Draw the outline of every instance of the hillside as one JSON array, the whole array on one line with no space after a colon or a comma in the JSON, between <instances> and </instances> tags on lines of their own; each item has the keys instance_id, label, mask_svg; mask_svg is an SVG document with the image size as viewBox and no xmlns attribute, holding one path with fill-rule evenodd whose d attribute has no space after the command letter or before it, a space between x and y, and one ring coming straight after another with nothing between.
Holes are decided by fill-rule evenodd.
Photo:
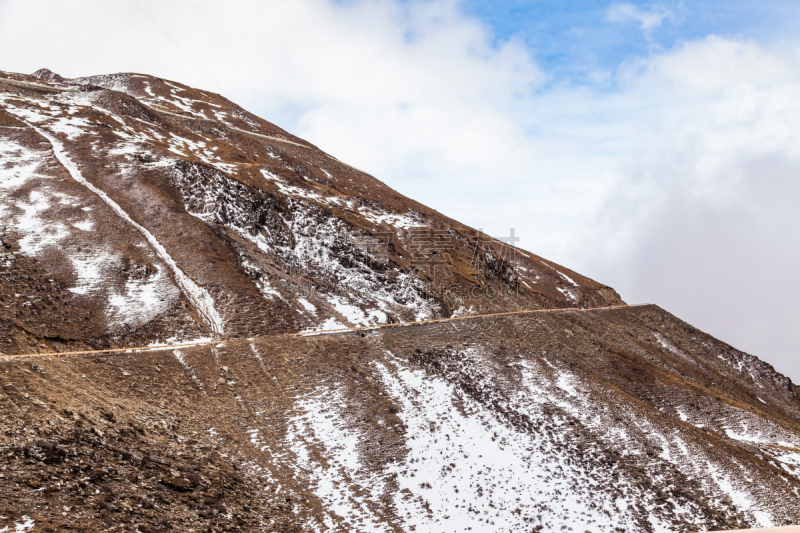
<instances>
[{"instance_id":1,"label":"hillside","mask_svg":"<svg viewBox=\"0 0 800 533\"><path fill-rule=\"evenodd\" d=\"M235 105L223 97L150 76L129 73L67 80L43 69L31 76L0 71L0 353L14 355L216 339L209 346L100 357L11 359L0 362L0 458L0 530L179 531L687 531L800 523L800 402L797 387L770 366L693 328L656 306L587 311L624 303L613 289L552 262L484 235L397 193L376 179ZM494 317L333 335L286 336L291 333L521 310L579 308L584 312Z\"/></svg>"},{"instance_id":2,"label":"hillside","mask_svg":"<svg viewBox=\"0 0 800 533\"><path fill-rule=\"evenodd\" d=\"M5 353L136 344L219 335L236 337L280 333L316 326L383 323L498 309L603 305L621 302L612 290L567 269L499 243L394 192L374 178L344 164L216 95L142 75L101 76L43 85L40 78L16 75L16 83L0 79L0 126L3 130L2 164L10 176L2 191L6 281L26 297L11 299L5 312L10 320L3 334L12 340ZM45 310L60 319L42 322L38 315ZM45 72L38 75L48 80L61 79Z\"/></svg>"}]
</instances>

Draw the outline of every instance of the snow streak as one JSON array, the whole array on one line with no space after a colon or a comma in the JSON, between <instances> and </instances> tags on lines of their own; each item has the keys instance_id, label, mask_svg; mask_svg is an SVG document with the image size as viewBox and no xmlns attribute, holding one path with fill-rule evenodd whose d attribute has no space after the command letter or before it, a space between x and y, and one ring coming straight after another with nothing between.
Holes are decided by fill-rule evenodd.
<instances>
[{"instance_id":1,"label":"snow streak","mask_svg":"<svg viewBox=\"0 0 800 533\"><path fill-rule=\"evenodd\" d=\"M93 192L127 222L137 229L146 239L172 271L175 278L183 292L197 310L205 324L215 333L220 335L224 333L224 327L222 319L215 307L213 298L205 289L199 286L181 270L161 243L145 228L136 222L115 202L104 192L90 183L85 179L77 166L69 157L61 142L46 132L26 122L33 129L48 141L52 146L55 157L68 171L73 178Z\"/></svg>"}]
</instances>

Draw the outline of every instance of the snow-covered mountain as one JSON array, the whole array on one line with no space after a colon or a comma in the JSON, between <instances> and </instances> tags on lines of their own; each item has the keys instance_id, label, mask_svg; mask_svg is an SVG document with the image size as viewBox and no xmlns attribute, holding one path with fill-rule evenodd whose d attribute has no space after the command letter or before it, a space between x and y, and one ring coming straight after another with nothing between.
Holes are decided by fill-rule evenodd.
<instances>
[{"instance_id":1,"label":"snow-covered mountain","mask_svg":"<svg viewBox=\"0 0 800 533\"><path fill-rule=\"evenodd\" d=\"M800 522L800 406L798 388L768 365L689 326L655 306L554 314L504 316L328 336L290 337L284 333L542 308L594 308L624 304L613 289L445 217L219 96L151 76L121 74L69 80L43 69L32 76L0 72L0 352L13 355L218 338L218 345L98 358L12 360L0 365L2 417L0 527L154 530L331 531L691 531Z\"/></svg>"},{"instance_id":2,"label":"snow-covered mountain","mask_svg":"<svg viewBox=\"0 0 800 533\"><path fill-rule=\"evenodd\" d=\"M31 259L43 270L34 277L58 280L39 288L26 286L25 301L14 300L15 343L7 351L36 351L42 338L57 338L59 346L126 344L221 335L236 337L279 333L312 327L336 327L416 320L467 312L548 306L593 306L621 302L612 290L575 273L488 238L394 192L380 182L236 106L223 97L148 76L126 74L65 80L45 70L34 76L9 75L0 82L3 181L1 222L8 248L8 271L29 274ZM74 316L73 321L42 324L35 310L53 308Z\"/></svg>"}]
</instances>

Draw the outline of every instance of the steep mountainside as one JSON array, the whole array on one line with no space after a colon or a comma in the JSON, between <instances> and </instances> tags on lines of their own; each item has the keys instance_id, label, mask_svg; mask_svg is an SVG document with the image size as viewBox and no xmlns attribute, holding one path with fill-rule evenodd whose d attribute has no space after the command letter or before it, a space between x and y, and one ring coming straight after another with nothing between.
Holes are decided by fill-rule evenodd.
<instances>
[{"instance_id":1,"label":"steep mountainside","mask_svg":"<svg viewBox=\"0 0 800 533\"><path fill-rule=\"evenodd\" d=\"M0 530L177 531L686 531L800 523L800 389L768 365L691 327L655 306L599 310L624 303L611 288L449 219L216 95L150 76L129 73L67 80L43 69L32 76L0 72L0 353L27 354L216 338L209 346L100 357L7 359L0 364ZM582 308L566 313L504 316L321 336L321 330L543 308Z\"/></svg>"},{"instance_id":2,"label":"steep mountainside","mask_svg":"<svg viewBox=\"0 0 800 533\"><path fill-rule=\"evenodd\" d=\"M0 164L4 170L1 221L6 280L21 297L10 297L4 308L9 353L91 346L126 345L218 335L237 337L280 333L306 328L405 321L497 309L605 305L621 302L612 289L486 237L394 192L374 178L343 163L216 95L155 78L131 74L64 80L44 70L35 77L18 75L0 80ZM60 316L59 321L40 319L43 313Z\"/></svg>"}]
</instances>

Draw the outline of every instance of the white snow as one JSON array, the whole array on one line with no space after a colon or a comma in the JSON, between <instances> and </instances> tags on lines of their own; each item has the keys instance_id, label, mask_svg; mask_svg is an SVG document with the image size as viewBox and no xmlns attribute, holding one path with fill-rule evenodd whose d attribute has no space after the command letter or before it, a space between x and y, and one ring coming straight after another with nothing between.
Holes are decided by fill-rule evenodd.
<instances>
[{"instance_id":1,"label":"white snow","mask_svg":"<svg viewBox=\"0 0 800 533\"><path fill-rule=\"evenodd\" d=\"M407 427L408 456L391 468L401 492L407 491L407 497L396 495L395 504L408 529L427 532L450 531L530 531L533 525L542 523L547 531L560 531L564 526L579 531L611 531L616 527L633 530L627 501L620 510L615 499L593 489L586 472L564 460L565 456L554 449L545 450L529 435L510 428L492 412L440 379L404 367L399 362L393 372L385 365L377 365L394 401L402 406L399 416ZM609 517L604 509L616 509ZM598 505L593 510L588 502ZM433 512L427 512L423 503Z\"/></svg>"},{"instance_id":2,"label":"white snow","mask_svg":"<svg viewBox=\"0 0 800 533\"><path fill-rule=\"evenodd\" d=\"M290 451L289 464L303 479L310 479L313 493L322 500L325 517L322 524L308 523L309 529L317 531L408 531L437 533L441 531L526 532L541 524L545 531L640 531L642 526L633 518L642 512L637 507L644 505L646 517L654 531L665 532L674 530L653 511L653 494L644 494L635 484L620 480L616 483L623 491L615 493L604 490L604 480L571 459L568 443L558 434L566 424L540 407L548 403L565 404L589 421L597 416L584 406L590 402L573 374L559 369L549 378L537 373L536 367L522 364L529 377L520 395L503 401L504 406L531 418L536 426L554 423L557 432L549 437L513 428L495 412L440 377L407 367L405 362L390 355L389 361L374 363L385 391L399 410L406 450L391 463L378 469L365 459L364 444L371 435L347 407L347 400L336 383L327 384L295 401L299 414L290 420L286 442ZM672 512L691 520L698 510L671 501ZM609 430L607 438L618 445L628 439ZM478 379L473 383L484 391L480 368L469 373ZM263 446L257 432L251 432L255 446ZM478 353L464 354L478 362ZM384 428L387 421L381 418L376 423ZM598 429L606 423L598 420Z\"/></svg>"},{"instance_id":3,"label":"white snow","mask_svg":"<svg viewBox=\"0 0 800 533\"><path fill-rule=\"evenodd\" d=\"M73 140L81 135L86 133L85 129L91 126L87 120L79 117L68 117L64 118L61 118L53 124L48 124L48 129L56 133L61 133L65 134L68 140Z\"/></svg>"},{"instance_id":4,"label":"white snow","mask_svg":"<svg viewBox=\"0 0 800 533\"><path fill-rule=\"evenodd\" d=\"M566 372L560 372L557 379L556 384L560 389L566 392L571 396L577 396L577 391L573 383L573 376Z\"/></svg>"},{"instance_id":5,"label":"white snow","mask_svg":"<svg viewBox=\"0 0 800 533\"><path fill-rule=\"evenodd\" d=\"M32 178L37 177L36 173L43 159L48 155L46 151L33 150L15 142L10 139L0 138L0 190L14 190L18 189Z\"/></svg>"},{"instance_id":6,"label":"white snow","mask_svg":"<svg viewBox=\"0 0 800 533\"><path fill-rule=\"evenodd\" d=\"M332 305L339 305L345 318L353 323L366 324L383 323L387 321L389 312L414 314L416 320L423 320L435 314L433 303L423 297L421 288L422 282L417 278L406 273L397 273L390 285L378 280L378 275L371 267L371 260L380 261L379 257L364 261L356 259L349 263L341 261L341 244L346 243L355 247L359 241L359 236L353 234L347 225L337 218L324 218L318 221L315 214L319 207L311 204L304 198L289 198L293 217L287 221L295 239L294 247L274 246L261 232L254 236L244 231L238 230L241 235L254 243L264 252L276 255L289 264L294 265L304 270L335 279L338 286L347 288L349 297L365 307L367 311L357 311L341 296L333 295ZM280 179L263 170L264 176L270 179ZM369 255L369 251L361 249L362 253Z\"/></svg>"},{"instance_id":7,"label":"white snow","mask_svg":"<svg viewBox=\"0 0 800 533\"><path fill-rule=\"evenodd\" d=\"M542 440L520 432L517 437L542 456L535 461L537 468L544 468L548 488L553 487L559 475L584 481L570 487L577 494L593 492L593 479L574 465L571 472L545 469L563 454L563 434L571 427L566 424L570 417L592 433L592 439L600 446L620 450L623 455L642 455L644 445L659 446L661 458L672 463L685 475L707 481L704 488L710 494L728 493L740 509L753 515L763 524L769 524L769 511L755 508L753 488L737 479L745 476L731 476L726 473L730 466L714 453L695 445L689 446L679 433L666 433L648 417L628 408L616 407L612 410L591 391L593 385L579 380L575 375L545 360L541 366L532 360L522 359L507 366L520 368L523 387L515 387L518 393L498 395L496 400L487 397L486 403L498 402L502 408L526 416L538 427L549 424L555 427L551 439ZM472 400L447 383L434 386L444 388L438 395L451 400L439 400L439 407L433 412L424 412L437 401L420 391L440 379L422 372L404 369L405 363L396 360L398 379L403 380L403 376L415 376L414 386L402 386L394 396L398 402L409 399L400 416L409 427L414 427L410 420L419 417L420 433L406 439L416 447L418 438L431 436L425 429L424 420L439 423L451 416L456 420L440 432L450 436L463 450L465 441L473 437L458 433L468 423L457 416L473 418L485 408L477 404L474 411L470 406ZM466 348L457 359L462 372L470 377L471 385L484 394L496 388L497 371L486 367L488 359L479 349ZM624 520L628 509L635 513L633 505L642 505L651 511L651 520L656 520L654 500L661 499L656 494L644 492L624 479L617 482L617 487L623 490L625 499L606 503L602 507L611 510L614 520ZM434 444L419 453L420 461L446 462L446 458ZM682 506L672 499L675 511L689 519L699 518L699 509L694 503ZM485 422L494 416L494 424L503 423L488 409L478 416L497 439L504 434ZM556 510L551 502L548 516L564 516L564 526L576 515L572 509ZM593 531L610 529L610 524L584 528ZM526 491L537 499L541 493L537 487ZM437 493L448 489L429 481ZM383 374L391 381L391 364ZM560 408L565 415L553 414L552 407ZM546 529L559 531L554 520ZM433 514L440 517L453 509L446 509ZM528 475L532 480L537 475L529 467ZM717 500L712 496L707 503L713 506ZM464 457L455 462L461 469ZM522 445L518 443L505 448L509 450ZM509 458L503 457L503 465L508 464ZM447 411L455 411L459 415L451 415ZM756 510L764 511L756 517ZM514 476L506 473L504 479Z\"/></svg>"},{"instance_id":8,"label":"white snow","mask_svg":"<svg viewBox=\"0 0 800 533\"><path fill-rule=\"evenodd\" d=\"M8 223L15 231L20 233L19 243L21 253L31 256L36 256L55 246L72 265L76 283L67 289L76 295L88 295L105 304L111 327L126 325L139 326L164 311L179 295L168 275L159 267L156 275L143 279L129 279L122 288L106 283L122 266L121 257L107 246L82 239L74 231L89 232L94 229L94 219L85 215L93 210L88 206L81 207L83 215L72 221L73 213L56 210L62 206L80 206L81 199L58 191L59 180L40 172L40 166L53 161L51 152L29 149L5 138L0 143L0 203L0 219ZM19 193L20 188L31 185L31 180L36 180L26 198ZM75 249L77 243L81 248L80 252Z\"/></svg>"},{"instance_id":9,"label":"white snow","mask_svg":"<svg viewBox=\"0 0 800 533\"><path fill-rule=\"evenodd\" d=\"M386 324L388 317L383 311L372 309L363 310L358 306L346 303L342 297L334 295L326 295L325 298L333 306L337 313L341 314L347 321L354 325L359 326L382 324Z\"/></svg>"},{"instance_id":10,"label":"white snow","mask_svg":"<svg viewBox=\"0 0 800 533\"><path fill-rule=\"evenodd\" d=\"M343 329L348 328L336 320L334 317L329 318L318 327L322 331L327 331L339 329Z\"/></svg>"},{"instance_id":11,"label":"white snow","mask_svg":"<svg viewBox=\"0 0 800 533\"><path fill-rule=\"evenodd\" d=\"M574 286L579 287L580 285L574 281L574 280L565 274L561 272L556 270L557 273L568 282Z\"/></svg>"},{"instance_id":12,"label":"white snow","mask_svg":"<svg viewBox=\"0 0 800 533\"><path fill-rule=\"evenodd\" d=\"M454 318L471 315L475 313L475 310L473 306L467 308L463 305L451 313L451 318Z\"/></svg>"},{"instance_id":13,"label":"white snow","mask_svg":"<svg viewBox=\"0 0 800 533\"><path fill-rule=\"evenodd\" d=\"M229 163L224 163L214 154L214 150L207 147L205 141L196 141L170 133L170 144L168 150L182 157L187 158L191 155L193 155L205 163L212 166L225 173L236 173L237 165Z\"/></svg>"},{"instance_id":14,"label":"white snow","mask_svg":"<svg viewBox=\"0 0 800 533\"><path fill-rule=\"evenodd\" d=\"M271 173L264 169L260 170L265 179L266 179L276 184L280 191L286 195L298 197L316 201L321 203L330 204L340 204L341 202L339 198L332 196L324 196L318 193L306 189L291 185L289 185L281 178Z\"/></svg>"},{"instance_id":15,"label":"white snow","mask_svg":"<svg viewBox=\"0 0 800 533\"><path fill-rule=\"evenodd\" d=\"M573 293L571 289L566 288L556 287L556 290L560 292L569 299L576 303L579 301L579 298Z\"/></svg>"},{"instance_id":16,"label":"white snow","mask_svg":"<svg viewBox=\"0 0 800 533\"><path fill-rule=\"evenodd\" d=\"M248 261L243 261L242 266L248 271L253 271L258 273L261 275L255 281L255 283L262 295L269 300L273 300L275 297L282 298L280 292L272 286L266 274L265 274L255 265ZM205 219L202 215L195 214L198 218Z\"/></svg>"},{"instance_id":17,"label":"white snow","mask_svg":"<svg viewBox=\"0 0 800 533\"><path fill-rule=\"evenodd\" d=\"M786 469L796 476L800 473L800 451L796 451L798 452L794 452L776 456L777 460L791 467Z\"/></svg>"},{"instance_id":18,"label":"white snow","mask_svg":"<svg viewBox=\"0 0 800 533\"><path fill-rule=\"evenodd\" d=\"M49 152L29 149L9 139L0 139L0 221L4 221L23 235L19 240L20 252L34 257L48 247L56 244L71 235L68 227L60 221L49 219L45 214L52 208L60 204L67 205L77 200L73 197L55 192L48 182L52 178L38 173L39 168L49 157ZM41 180L28 194L27 202L14 194L27 185L33 180Z\"/></svg>"},{"instance_id":19,"label":"white snow","mask_svg":"<svg viewBox=\"0 0 800 533\"><path fill-rule=\"evenodd\" d=\"M5 104L4 108L20 118L30 123L36 123L47 128L54 133L63 133L68 140L73 140L86 133L91 124L85 118L72 116L81 110L75 104L91 105L91 96L86 94L80 95L72 93L65 93L58 98L62 102L68 102L72 105L65 109L60 106L43 104L35 99L8 95L0 95L0 100ZM21 107L13 105L12 101L24 102L27 106Z\"/></svg>"},{"instance_id":20,"label":"white snow","mask_svg":"<svg viewBox=\"0 0 800 533\"><path fill-rule=\"evenodd\" d=\"M160 267L156 266L157 272L144 279L127 279L122 293L115 291L109 296L107 313L111 325L120 325L124 324L139 325L146 323L156 316L167 311L172 302L178 297L179 293L170 280L166 272Z\"/></svg>"},{"instance_id":21,"label":"white snow","mask_svg":"<svg viewBox=\"0 0 800 533\"><path fill-rule=\"evenodd\" d=\"M32 531L36 523L32 519L27 516L22 516L21 522L15 522L14 529L10 529L11 526L7 526L1 529L0 528L0 533L20 533L25 532Z\"/></svg>"},{"instance_id":22,"label":"white snow","mask_svg":"<svg viewBox=\"0 0 800 533\"><path fill-rule=\"evenodd\" d=\"M690 356L669 342L664 336L657 332L653 332L653 334L661 346L669 351L674 354L679 356L684 359L694 364L698 363Z\"/></svg>"},{"instance_id":23,"label":"white snow","mask_svg":"<svg viewBox=\"0 0 800 533\"><path fill-rule=\"evenodd\" d=\"M337 412L343 404L341 393L335 392L329 395L323 390L295 402L302 413L290 420L287 438L287 442L296 459L294 465L299 474L310 479L312 490L325 503L326 525L329 530L338 529L353 531L378 532L390 531L385 525L375 521L381 515L369 502L365 502L364 496L382 492L382 484L380 478L363 469L359 456L360 441L365 437L352 430ZM324 454L325 464L311 458L316 454ZM338 521L339 529L333 526Z\"/></svg>"},{"instance_id":24,"label":"white snow","mask_svg":"<svg viewBox=\"0 0 800 533\"><path fill-rule=\"evenodd\" d=\"M269 299L273 299L275 297L281 298L280 292L272 286L266 278L262 278L256 282L257 285L261 294Z\"/></svg>"},{"instance_id":25,"label":"white snow","mask_svg":"<svg viewBox=\"0 0 800 533\"><path fill-rule=\"evenodd\" d=\"M71 255L70 260L77 277L77 282L76 286L68 289L72 293L83 295L101 288L103 284L104 276L102 272L103 266L109 262L111 258L110 254L104 253L94 254Z\"/></svg>"},{"instance_id":26,"label":"white snow","mask_svg":"<svg viewBox=\"0 0 800 533\"><path fill-rule=\"evenodd\" d=\"M717 466L707 460L706 463L706 475L725 493L729 496L736 507L741 510L746 511L750 511L761 527L769 528L774 525L769 513L754 508L753 502L750 496L744 491L734 485L734 480Z\"/></svg>"},{"instance_id":27,"label":"white snow","mask_svg":"<svg viewBox=\"0 0 800 533\"><path fill-rule=\"evenodd\" d=\"M378 211L374 209L364 206L362 206L357 209L366 219L376 224L384 224L406 230L415 227L419 227L424 225L417 213L410 211L408 213L401 215Z\"/></svg>"},{"instance_id":28,"label":"white snow","mask_svg":"<svg viewBox=\"0 0 800 533\"><path fill-rule=\"evenodd\" d=\"M91 220L88 220L80 222L74 223L73 222L72 226L83 231L92 231L94 224L95 223Z\"/></svg>"},{"instance_id":29,"label":"white snow","mask_svg":"<svg viewBox=\"0 0 800 533\"><path fill-rule=\"evenodd\" d=\"M13 194L34 179L48 179L38 173L40 166L49 157L49 152L29 149L9 139L0 139L0 220L8 223L24 235L19 242L21 252L28 255L36 255L49 246L56 244L71 235L65 224L47 219L44 215L55 203L64 201L45 183L30 191L27 201L19 199L15 200Z\"/></svg>"},{"instance_id":30,"label":"white snow","mask_svg":"<svg viewBox=\"0 0 800 533\"><path fill-rule=\"evenodd\" d=\"M20 251L25 254L35 256L45 248L56 244L71 235L65 224L48 220L42 216L51 207L52 195L48 195L50 191L46 187L39 190L30 191L29 202L19 201L14 204L21 213L17 218L15 226L18 231L26 235L19 240Z\"/></svg>"},{"instance_id":31,"label":"white snow","mask_svg":"<svg viewBox=\"0 0 800 533\"><path fill-rule=\"evenodd\" d=\"M298 300L297 300L306 311L313 314L316 314L316 307L307 300L303 298L298 298Z\"/></svg>"},{"instance_id":32,"label":"white snow","mask_svg":"<svg viewBox=\"0 0 800 533\"><path fill-rule=\"evenodd\" d=\"M172 270L175 278L187 298L191 301L206 324L214 333L223 334L224 328L221 317L214 306L214 300L206 290L198 285L181 270L160 242L145 228L134 221L121 207L102 191L86 180L77 166L69 157L60 141L40 128L31 125L37 132L51 143L55 156L59 161L69 172L73 178L93 192L118 214L122 218L139 231L156 251L162 259Z\"/></svg>"}]
</instances>

